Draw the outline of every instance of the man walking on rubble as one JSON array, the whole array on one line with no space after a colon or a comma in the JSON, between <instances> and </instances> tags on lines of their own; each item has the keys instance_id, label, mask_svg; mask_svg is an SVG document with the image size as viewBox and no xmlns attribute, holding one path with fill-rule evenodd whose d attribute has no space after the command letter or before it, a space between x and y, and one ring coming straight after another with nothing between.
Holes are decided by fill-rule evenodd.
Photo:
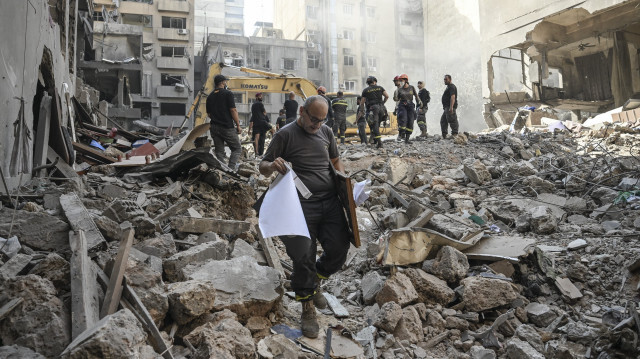
<instances>
[{"instance_id":1,"label":"man walking on rubble","mask_svg":"<svg viewBox=\"0 0 640 359\"><path fill-rule=\"evenodd\" d=\"M312 96L307 98L299 113L299 117L294 124L286 126L275 134L259 167L260 173L268 177L275 171L283 174L286 172L285 161L290 162L294 171L313 195L307 199L299 196L306 222L311 238L299 236L280 236L293 263L293 271L291 277L291 286L296 295L296 300L302 302L301 329L304 336L314 338L318 336L319 326L317 321L315 307L326 308L327 302L320 290L319 281L337 272L345 262L350 243L347 224L334 181L335 170L344 172L344 167L339 157L336 141L331 129L323 124L330 105L320 96ZM322 245L323 253L316 262L317 247L316 240Z\"/></svg>"},{"instance_id":2,"label":"man walking on rubble","mask_svg":"<svg viewBox=\"0 0 640 359\"><path fill-rule=\"evenodd\" d=\"M341 145L345 143L346 121L346 113L348 106L348 102L344 99L342 90L337 93L337 98L333 100L331 106L334 112L335 120L333 128L334 136L339 137Z\"/></svg>"},{"instance_id":3,"label":"man walking on rubble","mask_svg":"<svg viewBox=\"0 0 640 359\"><path fill-rule=\"evenodd\" d=\"M421 109L423 105L419 97L417 92L413 86L409 84L409 80L407 74L401 74L399 78L401 86L397 89L394 95L394 101L398 102L397 111L397 116L398 128L404 131L404 137L405 143L409 143L413 130L413 126L416 115L415 108L417 107ZM416 98L416 103L414 106L413 99Z\"/></svg>"},{"instance_id":4,"label":"man walking on rubble","mask_svg":"<svg viewBox=\"0 0 640 359\"><path fill-rule=\"evenodd\" d=\"M442 96L443 114L440 121L442 136L444 140L447 135L449 125L451 128L451 135L454 136L458 135L459 125L457 117L456 110L458 106L457 95L457 88L452 82L451 76L447 74L444 78L444 83L446 88Z\"/></svg>"},{"instance_id":5,"label":"man walking on rubble","mask_svg":"<svg viewBox=\"0 0 640 359\"><path fill-rule=\"evenodd\" d=\"M418 138L423 138L427 137L426 114L428 110L428 104L430 101L430 95L429 91L425 87L423 81L418 81L417 85L419 90L418 92L418 96L424 107L416 110L418 111L417 122L421 132Z\"/></svg>"},{"instance_id":6,"label":"man walking on rubble","mask_svg":"<svg viewBox=\"0 0 640 359\"><path fill-rule=\"evenodd\" d=\"M227 89L227 83L228 79L223 75L215 75L214 82L215 89L208 95L206 103L206 111L211 120L210 127L210 132L214 143L215 153L216 156L222 163L225 159L225 144L230 147L231 153L229 159L228 165L232 171L236 171L237 162L241 154L241 145L239 135L242 131L240 126L238 114L232 92Z\"/></svg>"},{"instance_id":7,"label":"man walking on rubble","mask_svg":"<svg viewBox=\"0 0 640 359\"><path fill-rule=\"evenodd\" d=\"M295 93L293 92L288 93L288 98L289 99L285 100L283 109L285 110L286 116L286 124L288 124L295 121L298 111L299 105L297 101L295 99Z\"/></svg>"},{"instance_id":8,"label":"man walking on rubble","mask_svg":"<svg viewBox=\"0 0 640 359\"><path fill-rule=\"evenodd\" d=\"M382 148L382 142L379 129L380 123L384 117L384 112L386 112L385 104L389 97L386 91L383 87L377 85L377 79L373 76L369 76L366 81L369 86L362 91L362 101L365 106L367 111L370 115L370 123L369 121L370 130L377 148Z\"/></svg>"},{"instance_id":9,"label":"man walking on rubble","mask_svg":"<svg viewBox=\"0 0 640 359\"><path fill-rule=\"evenodd\" d=\"M267 113L263 103L263 94L259 92L255 95L256 101L252 104L251 111L251 116L249 128L249 132L250 132L256 157L261 156L264 152L264 147L267 131L269 131L273 134L275 132L269 121Z\"/></svg>"}]
</instances>

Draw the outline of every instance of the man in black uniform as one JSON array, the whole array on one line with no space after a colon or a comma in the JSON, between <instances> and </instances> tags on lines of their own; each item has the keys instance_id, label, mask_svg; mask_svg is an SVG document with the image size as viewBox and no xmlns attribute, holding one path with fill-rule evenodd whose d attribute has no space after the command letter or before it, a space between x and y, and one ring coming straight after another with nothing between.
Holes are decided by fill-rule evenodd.
<instances>
[{"instance_id":1,"label":"man in black uniform","mask_svg":"<svg viewBox=\"0 0 640 359\"><path fill-rule=\"evenodd\" d=\"M366 105L366 109L370 114L370 119L369 124L371 133L378 148L382 148L382 142L380 132L379 130L380 122L384 117L384 112L386 112L385 104L389 97L387 93L383 87L377 85L377 79L373 76L369 76L366 81L369 86L362 91L362 102Z\"/></svg>"},{"instance_id":2,"label":"man in black uniform","mask_svg":"<svg viewBox=\"0 0 640 359\"><path fill-rule=\"evenodd\" d=\"M334 127L335 122L334 113L331 106L331 102L330 100L326 95L327 89L323 86L321 86L317 88L317 93L323 98L327 101L328 106L328 110L327 115L325 121L325 123L329 128L333 129Z\"/></svg>"},{"instance_id":3,"label":"man in black uniform","mask_svg":"<svg viewBox=\"0 0 640 359\"><path fill-rule=\"evenodd\" d=\"M259 92L255 96L257 101L252 104L249 131L252 135L252 140L256 156L261 156L264 152L264 147L267 130L274 132L268 118L263 102L263 94Z\"/></svg>"},{"instance_id":4,"label":"man in black uniform","mask_svg":"<svg viewBox=\"0 0 640 359\"><path fill-rule=\"evenodd\" d=\"M362 96L357 96L357 106L356 121L358 128L358 134L362 145L367 145L366 126L366 118L364 106L362 102Z\"/></svg>"},{"instance_id":5,"label":"man in black uniform","mask_svg":"<svg viewBox=\"0 0 640 359\"><path fill-rule=\"evenodd\" d=\"M215 75L214 82L215 89L208 96L206 102L206 110L211 120L210 132L214 143L215 155L222 163L225 159L225 143L228 145L231 151L228 164L231 170L236 171L237 162L242 152L241 144L238 136L242 131L240 126L239 119L232 92L226 89L226 84L228 80L224 75Z\"/></svg>"},{"instance_id":6,"label":"man in black uniform","mask_svg":"<svg viewBox=\"0 0 640 359\"><path fill-rule=\"evenodd\" d=\"M449 125L451 128L451 132L452 136L456 136L458 134L459 124L457 117L456 110L458 106L457 92L457 88L452 82L451 76L447 74L444 78L444 83L447 87L442 96L443 113L440 122L443 139L446 138Z\"/></svg>"},{"instance_id":7,"label":"man in black uniform","mask_svg":"<svg viewBox=\"0 0 640 359\"><path fill-rule=\"evenodd\" d=\"M300 236L280 236L293 263L293 270L291 276L291 286L295 293L297 301L302 301L301 329L304 336L314 338L318 336L319 326L317 321L315 307L326 308L327 302L317 286L318 278L325 279L339 270L345 262L350 244L346 219L339 200L334 179L334 170L344 172L344 166L340 159L335 139L330 128L323 124L329 108L328 103L320 96L308 97L300 111L300 116L294 124L288 125L275 134L259 167L260 173L268 177L275 171L285 174L285 161L290 162L294 171L313 195L307 199L299 196L306 222L311 238ZM316 262L317 247L316 240L322 245L323 253Z\"/></svg>"},{"instance_id":8,"label":"man in black uniform","mask_svg":"<svg viewBox=\"0 0 640 359\"><path fill-rule=\"evenodd\" d=\"M337 97L332 102L331 106L334 112L335 120L333 128L334 136L338 137L339 136L341 145L345 143L346 121L346 113L348 105L348 102L344 99L342 91L337 92Z\"/></svg>"},{"instance_id":9,"label":"man in black uniform","mask_svg":"<svg viewBox=\"0 0 640 359\"><path fill-rule=\"evenodd\" d=\"M279 111L279 115L276 121L276 130L278 131L283 127L285 126L287 122L286 121L285 111L286 110L282 109Z\"/></svg>"},{"instance_id":10,"label":"man in black uniform","mask_svg":"<svg viewBox=\"0 0 640 359\"><path fill-rule=\"evenodd\" d=\"M417 109L418 113L417 122L421 132L418 137L421 138L427 137L426 116L428 109L428 105L427 105L430 101L430 95L429 91L425 87L423 81L418 81L417 85L419 90L418 92L418 96L422 103L424 107Z\"/></svg>"},{"instance_id":11,"label":"man in black uniform","mask_svg":"<svg viewBox=\"0 0 640 359\"><path fill-rule=\"evenodd\" d=\"M285 100L283 109L285 110L286 114L286 124L288 124L295 121L298 111L298 107L299 107L298 103L295 99L295 93L291 91L288 95L288 99L286 100Z\"/></svg>"}]
</instances>

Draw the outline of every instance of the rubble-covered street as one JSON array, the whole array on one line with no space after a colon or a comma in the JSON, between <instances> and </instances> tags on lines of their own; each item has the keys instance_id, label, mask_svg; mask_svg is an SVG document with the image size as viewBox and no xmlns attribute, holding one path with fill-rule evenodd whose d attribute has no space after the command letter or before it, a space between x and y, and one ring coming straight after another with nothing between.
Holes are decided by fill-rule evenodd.
<instances>
[{"instance_id":1,"label":"rubble-covered street","mask_svg":"<svg viewBox=\"0 0 640 359\"><path fill-rule=\"evenodd\" d=\"M388 139L382 151L354 143L339 146L349 174L358 181L370 180L370 198L357 210L362 247L351 247L344 269L321 284L332 308L320 313L322 332L331 327L331 357L339 358L617 358L638 356L639 219L637 129L620 122L574 132L533 128L512 135L504 128L477 134L466 133L443 141L438 135L406 145ZM279 239L263 239L258 233L253 203L272 180L258 174L256 160L245 160L236 176L229 174L210 156L208 147L200 147L125 170L115 164L90 166L84 175L62 179L57 169L47 169L48 175L30 180L4 199L0 219L2 262L0 268L0 336L2 357L64 357L316 358L325 355L325 333L313 340L302 337L298 329L301 305L290 297L287 281L291 264Z\"/></svg>"}]
</instances>

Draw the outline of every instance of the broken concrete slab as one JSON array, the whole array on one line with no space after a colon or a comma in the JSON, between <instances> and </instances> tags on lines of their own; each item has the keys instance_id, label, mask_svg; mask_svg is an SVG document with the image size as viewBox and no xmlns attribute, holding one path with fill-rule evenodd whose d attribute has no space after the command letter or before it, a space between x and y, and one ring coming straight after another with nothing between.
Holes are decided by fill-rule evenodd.
<instances>
[{"instance_id":1,"label":"broken concrete slab","mask_svg":"<svg viewBox=\"0 0 640 359\"><path fill-rule=\"evenodd\" d=\"M505 259L515 263L518 261L518 257L526 255L526 248L536 242L535 238L530 237L512 236L492 236L489 238L483 239L473 247L463 250L464 254L470 259L499 260Z\"/></svg>"},{"instance_id":2,"label":"broken concrete slab","mask_svg":"<svg viewBox=\"0 0 640 359\"><path fill-rule=\"evenodd\" d=\"M168 234L159 235L159 236L147 239L133 246L137 249L142 252L162 259L170 257L177 253L177 251L174 240L172 235L168 233Z\"/></svg>"},{"instance_id":3,"label":"broken concrete slab","mask_svg":"<svg viewBox=\"0 0 640 359\"><path fill-rule=\"evenodd\" d=\"M547 327L557 316L547 305L535 302L530 302L525 308L528 317L531 322L542 328Z\"/></svg>"},{"instance_id":4,"label":"broken concrete slab","mask_svg":"<svg viewBox=\"0 0 640 359\"><path fill-rule=\"evenodd\" d=\"M8 237L10 227L12 227L11 236L15 235L19 239L21 243L35 250L54 251L64 256L68 255L70 252L68 240L68 235L70 227L67 223L55 217L43 212L31 212L20 210L16 211L14 216L14 210L6 208L0 208L0 236L4 237Z\"/></svg>"},{"instance_id":5,"label":"broken concrete slab","mask_svg":"<svg viewBox=\"0 0 640 359\"><path fill-rule=\"evenodd\" d=\"M444 246L439 250L435 259L423 262L422 269L426 272L434 275L450 283L456 283L465 277L469 268L469 264L466 255L451 246Z\"/></svg>"},{"instance_id":6,"label":"broken concrete slab","mask_svg":"<svg viewBox=\"0 0 640 359\"><path fill-rule=\"evenodd\" d=\"M228 260L210 261L200 266L188 266L184 271L188 279L210 281L216 289L216 295L214 309L219 310L228 309L236 313L241 320L254 316L263 316L272 310L282 296L280 275L274 268L258 265L254 258L245 256Z\"/></svg>"},{"instance_id":7,"label":"broken concrete slab","mask_svg":"<svg viewBox=\"0 0 640 359\"><path fill-rule=\"evenodd\" d=\"M485 166L480 160L476 160L472 162L465 162L464 167L464 173L470 180L472 182L479 185L482 185L490 182L492 178L490 173Z\"/></svg>"},{"instance_id":8,"label":"broken concrete slab","mask_svg":"<svg viewBox=\"0 0 640 359\"><path fill-rule=\"evenodd\" d=\"M211 218L172 217L171 220L172 227L179 231L187 233L198 233L215 232L219 234L224 234L237 235L246 232L250 230L250 223L245 221L226 220Z\"/></svg>"},{"instance_id":9,"label":"broken concrete slab","mask_svg":"<svg viewBox=\"0 0 640 359\"><path fill-rule=\"evenodd\" d=\"M180 325L184 324L209 311L214 308L215 297L216 291L214 285L206 281L192 280L188 281L168 284L167 288L169 303L169 312L174 321Z\"/></svg>"},{"instance_id":10,"label":"broken concrete slab","mask_svg":"<svg viewBox=\"0 0 640 359\"><path fill-rule=\"evenodd\" d=\"M403 315L402 307L395 302L388 302L383 304L377 312L373 321L373 325L378 328L390 333L394 331L398 323Z\"/></svg>"},{"instance_id":11,"label":"broken concrete slab","mask_svg":"<svg viewBox=\"0 0 640 359\"><path fill-rule=\"evenodd\" d=\"M207 323L197 328L184 338L196 348L196 352L191 354L196 358L226 358L254 359L256 348L250 331L233 318L222 318L222 319Z\"/></svg>"},{"instance_id":12,"label":"broken concrete slab","mask_svg":"<svg viewBox=\"0 0 640 359\"><path fill-rule=\"evenodd\" d=\"M224 260L227 256L227 242L223 240L219 240L217 241L208 242L189 248L188 250L177 253L163 261L164 272L170 282L175 282L185 280L187 276L183 273L183 269L189 265L196 266L201 263L211 260Z\"/></svg>"},{"instance_id":13,"label":"broken concrete slab","mask_svg":"<svg viewBox=\"0 0 640 359\"><path fill-rule=\"evenodd\" d=\"M117 199L110 204L104 211L102 214L107 217L111 219L117 223L122 223L126 221L129 221L137 217L143 217L147 215L147 214L135 201L122 199Z\"/></svg>"},{"instance_id":14,"label":"broken concrete slab","mask_svg":"<svg viewBox=\"0 0 640 359\"><path fill-rule=\"evenodd\" d=\"M46 359L46 357L28 348L16 345L10 346L4 346L0 347L0 357L8 359Z\"/></svg>"},{"instance_id":15,"label":"broken concrete slab","mask_svg":"<svg viewBox=\"0 0 640 359\"><path fill-rule=\"evenodd\" d=\"M424 334L422 328L422 323L419 315L417 311L412 305L402 310L402 317L398 323L393 333L396 338L400 340L406 340L410 343L415 344L424 340Z\"/></svg>"},{"instance_id":16,"label":"broken concrete slab","mask_svg":"<svg viewBox=\"0 0 640 359\"><path fill-rule=\"evenodd\" d=\"M556 231L557 227L557 221L552 212L547 206L538 206L531 208L528 212L531 217L530 224L533 231L538 234L550 234Z\"/></svg>"},{"instance_id":17,"label":"broken concrete slab","mask_svg":"<svg viewBox=\"0 0 640 359\"><path fill-rule=\"evenodd\" d=\"M127 309L123 309L113 314L105 317L98 322L94 327L90 328L75 339L65 350L60 357L66 359L86 358L88 353L96 357L128 358L143 357L150 355L157 356L152 348L146 344L147 335L144 331L141 325L132 312Z\"/></svg>"},{"instance_id":18,"label":"broken concrete slab","mask_svg":"<svg viewBox=\"0 0 640 359\"><path fill-rule=\"evenodd\" d=\"M426 225L425 227L447 236L458 241L466 234L470 232L474 232L480 229L480 226L479 226L470 220L456 215L435 214Z\"/></svg>"},{"instance_id":19,"label":"broken concrete slab","mask_svg":"<svg viewBox=\"0 0 640 359\"><path fill-rule=\"evenodd\" d=\"M261 265L267 265L267 261L263 253L258 251L251 245L242 239L240 237L234 241L234 245L231 254L231 258L235 258L245 256L250 256L256 259L257 263Z\"/></svg>"},{"instance_id":20,"label":"broken concrete slab","mask_svg":"<svg viewBox=\"0 0 640 359\"><path fill-rule=\"evenodd\" d=\"M70 264L63 257L56 253L54 252L48 254L45 258L38 262L28 273L38 275L51 281L58 290L65 291L70 291L70 284L69 280L70 276Z\"/></svg>"},{"instance_id":21,"label":"broken concrete slab","mask_svg":"<svg viewBox=\"0 0 640 359\"><path fill-rule=\"evenodd\" d=\"M517 292L510 283L502 280L479 277L467 277L461 281L460 285L464 286L463 297L463 302L467 311L479 312L503 306L509 304L518 297Z\"/></svg>"},{"instance_id":22,"label":"broken concrete slab","mask_svg":"<svg viewBox=\"0 0 640 359\"><path fill-rule=\"evenodd\" d=\"M87 247L89 254L94 253L106 247L106 241L105 239L82 202L75 192L71 192L60 196L60 203L71 226L76 231L84 231L87 243Z\"/></svg>"},{"instance_id":23,"label":"broken concrete slab","mask_svg":"<svg viewBox=\"0 0 640 359\"><path fill-rule=\"evenodd\" d=\"M583 296L580 290L567 278L556 277L555 280L556 287L560 290L561 293L569 298L569 299L574 300L580 299Z\"/></svg>"},{"instance_id":24,"label":"broken concrete slab","mask_svg":"<svg viewBox=\"0 0 640 359\"><path fill-rule=\"evenodd\" d=\"M361 287L363 298L364 304L369 305L375 303L375 298L378 293L384 285L385 281L384 277L380 276L377 271L370 271L363 276L361 283Z\"/></svg>"},{"instance_id":25,"label":"broken concrete slab","mask_svg":"<svg viewBox=\"0 0 640 359\"><path fill-rule=\"evenodd\" d=\"M509 359L544 359L545 357L533 348L530 344L517 338L513 338L509 340L506 349L506 354Z\"/></svg>"},{"instance_id":26,"label":"broken concrete slab","mask_svg":"<svg viewBox=\"0 0 640 359\"><path fill-rule=\"evenodd\" d=\"M433 275L429 274L422 270L415 268L409 268L403 272L411 281L419 296L418 301L424 303L446 305L452 301L455 297L455 292L449 288L446 282Z\"/></svg>"},{"instance_id":27,"label":"broken concrete slab","mask_svg":"<svg viewBox=\"0 0 640 359\"><path fill-rule=\"evenodd\" d=\"M409 277L402 273L396 273L396 274L387 279L383 287L376 296L376 303L381 306L385 303L392 301L397 303L403 307L415 302L419 297Z\"/></svg>"},{"instance_id":28,"label":"broken concrete slab","mask_svg":"<svg viewBox=\"0 0 640 359\"><path fill-rule=\"evenodd\" d=\"M22 247L17 237L18 236L13 236L7 239L0 237L0 253L8 258L12 258L14 256L19 252Z\"/></svg>"},{"instance_id":29,"label":"broken concrete slab","mask_svg":"<svg viewBox=\"0 0 640 359\"><path fill-rule=\"evenodd\" d=\"M0 267L0 277L9 278L13 278L17 276L26 269L33 257L30 255L19 253L10 259Z\"/></svg>"}]
</instances>

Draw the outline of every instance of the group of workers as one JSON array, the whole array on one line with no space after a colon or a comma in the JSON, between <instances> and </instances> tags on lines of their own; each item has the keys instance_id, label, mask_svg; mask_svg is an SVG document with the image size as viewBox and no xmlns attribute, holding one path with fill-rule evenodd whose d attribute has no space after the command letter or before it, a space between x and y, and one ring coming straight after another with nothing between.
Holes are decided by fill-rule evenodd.
<instances>
[{"instance_id":1,"label":"group of workers","mask_svg":"<svg viewBox=\"0 0 640 359\"><path fill-rule=\"evenodd\" d=\"M291 93L276 123L277 132L269 126L261 95L256 95L256 101L252 107L252 121L250 125L257 140L257 153L264 151L264 136L268 130L275 133L259 165L259 172L269 178L275 171L283 175L287 172L288 164L312 194L306 198L299 194L300 203L310 236L279 236L293 265L290 284L297 301L303 303L300 322L302 334L307 337L317 338L320 329L317 318L316 308L325 309L328 304L322 292L320 283L339 270L345 262L350 244L348 223L336 188L336 171L344 172L344 165L340 159L337 143L338 137L343 143L346 126L346 102L340 92L332 103L326 96L326 88L320 87L317 95L308 97L300 108ZM232 93L226 86L228 79L222 75L216 75L214 79L215 88L207 99L206 108L211 121L211 134L214 144L216 157L222 162L225 158L225 144L230 148L229 167L235 171L241 152L239 136L241 129ZM397 87L393 97L397 104L395 111L398 117L399 139L407 142L413 131L413 121L417 118L422 137L427 136L424 116L427 110L426 106L430 99L423 83L418 83L418 91L409 83L407 75L401 75L394 79ZM358 119L359 128L362 118L368 118L372 139L377 147L383 147L378 125L389 117L384 105L389 97L385 89L377 85L377 78L370 76L359 100ZM442 134L445 138L450 125L453 136L457 134L458 124L455 112L457 107L457 89L451 82L451 77L446 75L444 81L447 87L442 98L444 112L441 119ZM323 252L317 260L317 241L322 246ZM358 132L364 135L364 127Z\"/></svg>"}]
</instances>

